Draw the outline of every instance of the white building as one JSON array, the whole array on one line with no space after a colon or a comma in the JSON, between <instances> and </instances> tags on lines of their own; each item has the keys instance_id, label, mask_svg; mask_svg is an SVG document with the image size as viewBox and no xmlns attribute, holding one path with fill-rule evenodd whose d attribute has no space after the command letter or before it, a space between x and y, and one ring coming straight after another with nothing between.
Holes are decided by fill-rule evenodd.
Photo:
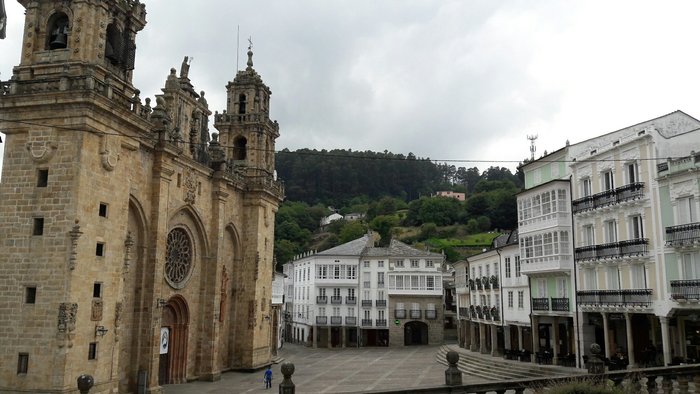
<instances>
[{"instance_id":1,"label":"white building","mask_svg":"<svg viewBox=\"0 0 700 394\"><path fill-rule=\"evenodd\" d=\"M442 343L442 277L443 255L416 249L393 239L388 247L374 247L374 237L369 235L324 251L300 256L284 268L294 279L288 282L286 291L293 304L287 306L291 312L289 326L291 340L308 344L315 347L380 346L432 343ZM394 310L393 321L389 312Z\"/></svg>"}]
</instances>

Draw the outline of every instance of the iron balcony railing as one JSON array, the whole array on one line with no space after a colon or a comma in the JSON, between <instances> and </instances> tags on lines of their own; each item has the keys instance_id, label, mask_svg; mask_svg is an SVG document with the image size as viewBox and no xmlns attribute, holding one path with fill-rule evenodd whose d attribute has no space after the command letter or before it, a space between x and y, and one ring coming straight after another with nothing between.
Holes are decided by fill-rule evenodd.
<instances>
[{"instance_id":1,"label":"iron balcony railing","mask_svg":"<svg viewBox=\"0 0 700 394\"><path fill-rule=\"evenodd\" d=\"M572 201L572 210L574 214L607 206L643 197L644 191L644 183L640 182L636 182L616 188L616 189L604 191L599 193Z\"/></svg>"},{"instance_id":2,"label":"iron balcony railing","mask_svg":"<svg viewBox=\"0 0 700 394\"><path fill-rule=\"evenodd\" d=\"M348 325L356 325L357 323L357 318L353 316L346 316L345 319L345 324Z\"/></svg>"},{"instance_id":3,"label":"iron balcony railing","mask_svg":"<svg viewBox=\"0 0 700 394\"><path fill-rule=\"evenodd\" d=\"M483 290L483 288L482 283L480 278L476 278L475 280L476 288L479 290Z\"/></svg>"},{"instance_id":4,"label":"iron balcony railing","mask_svg":"<svg viewBox=\"0 0 700 394\"><path fill-rule=\"evenodd\" d=\"M319 325L326 325L328 321L327 316L316 316L316 324Z\"/></svg>"},{"instance_id":5,"label":"iron balcony railing","mask_svg":"<svg viewBox=\"0 0 700 394\"><path fill-rule=\"evenodd\" d=\"M330 322L331 320L331 325L341 325L342 323L342 316L331 316Z\"/></svg>"},{"instance_id":6,"label":"iron balcony railing","mask_svg":"<svg viewBox=\"0 0 700 394\"><path fill-rule=\"evenodd\" d=\"M372 300L362 300L362 306L372 306Z\"/></svg>"},{"instance_id":7,"label":"iron balcony railing","mask_svg":"<svg viewBox=\"0 0 700 394\"><path fill-rule=\"evenodd\" d=\"M394 314L396 319L405 319L406 317L406 310L404 309L395 309Z\"/></svg>"},{"instance_id":8,"label":"iron balcony railing","mask_svg":"<svg viewBox=\"0 0 700 394\"><path fill-rule=\"evenodd\" d=\"M409 311L409 315L411 319L420 319L421 317L421 310L416 310L412 309Z\"/></svg>"},{"instance_id":9,"label":"iron balcony railing","mask_svg":"<svg viewBox=\"0 0 700 394\"><path fill-rule=\"evenodd\" d=\"M692 279L688 280L670 280L671 295L672 299L679 300L700 300L700 279Z\"/></svg>"},{"instance_id":10,"label":"iron balcony railing","mask_svg":"<svg viewBox=\"0 0 700 394\"><path fill-rule=\"evenodd\" d=\"M498 307L494 306L495 307L492 307L490 312L492 320L496 321L500 321L500 316Z\"/></svg>"},{"instance_id":11,"label":"iron balcony railing","mask_svg":"<svg viewBox=\"0 0 700 394\"><path fill-rule=\"evenodd\" d=\"M342 304L342 296L332 296L330 302L331 300L331 304Z\"/></svg>"},{"instance_id":12,"label":"iron balcony railing","mask_svg":"<svg viewBox=\"0 0 700 394\"><path fill-rule=\"evenodd\" d=\"M596 260L627 257L647 255L648 251L648 246L649 240L646 238L642 238L595 245L580 247L575 249L575 261L588 260Z\"/></svg>"},{"instance_id":13,"label":"iron balcony railing","mask_svg":"<svg viewBox=\"0 0 700 394\"><path fill-rule=\"evenodd\" d=\"M378 327L386 327L387 325L387 320L385 319L376 319L375 325Z\"/></svg>"},{"instance_id":14,"label":"iron balcony railing","mask_svg":"<svg viewBox=\"0 0 700 394\"><path fill-rule=\"evenodd\" d=\"M492 275L490 278L491 285L493 289L498 289L499 287L498 278L496 275Z\"/></svg>"},{"instance_id":15,"label":"iron balcony railing","mask_svg":"<svg viewBox=\"0 0 700 394\"><path fill-rule=\"evenodd\" d=\"M357 300L356 297L346 296L345 299L346 304L350 305L354 305L357 304Z\"/></svg>"},{"instance_id":16,"label":"iron balcony railing","mask_svg":"<svg viewBox=\"0 0 700 394\"><path fill-rule=\"evenodd\" d=\"M665 228L666 236L666 244L669 246L682 246L700 242L700 222L667 227Z\"/></svg>"},{"instance_id":17,"label":"iron balcony railing","mask_svg":"<svg viewBox=\"0 0 700 394\"><path fill-rule=\"evenodd\" d=\"M476 315L479 319L483 319L484 317L483 311L481 306L477 305L475 309L476 313Z\"/></svg>"},{"instance_id":18,"label":"iron balcony railing","mask_svg":"<svg viewBox=\"0 0 700 394\"><path fill-rule=\"evenodd\" d=\"M549 306L549 298L532 298L532 308L533 310L542 311L547 311L550 309Z\"/></svg>"},{"instance_id":19,"label":"iron balcony railing","mask_svg":"<svg viewBox=\"0 0 700 394\"><path fill-rule=\"evenodd\" d=\"M484 306L482 309L483 315L484 315L484 319L489 320L491 320L491 311L489 307L488 306Z\"/></svg>"},{"instance_id":20,"label":"iron balcony railing","mask_svg":"<svg viewBox=\"0 0 700 394\"><path fill-rule=\"evenodd\" d=\"M387 301L385 300L375 300L377 308L378 307L386 307L387 303Z\"/></svg>"},{"instance_id":21,"label":"iron balcony railing","mask_svg":"<svg viewBox=\"0 0 700 394\"><path fill-rule=\"evenodd\" d=\"M361 325L364 326L372 326L372 319L362 319L361 321Z\"/></svg>"},{"instance_id":22,"label":"iron balcony railing","mask_svg":"<svg viewBox=\"0 0 700 394\"><path fill-rule=\"evenodd\" d=\"M385 286L385 282L378 282L377 284L377 288L384 288Z\"/></svg>"},{"instance_id":23,"label":"iron balcony railing","mask_svg":"<svg viewBox=\"0 0 700 394\"><path fill-rule=\"evenodd\" d=\"M470 290L476 290L476 288L475 283L473 279L469 279L468 284Z\"/></svg>"},{"instance_id":24,"label":"iron balcony railing","mask_svg":"<svg viewBox=\"0 0 700 394\"><path fill-rule=\"evenodd\" d=\"M577 292L577 304L584 306L609 306L632 307L636 306L647 307L651 305L652 299L652 289L622 289L618 290L585 290Z\"/></svg>"},{"instance_id":25,"label":"iron balcony railing","mask_svg":"<svg viewBox=\"0 0 700 394\"><path fill-rule=\"evenodd\" d=\"M328 299L327 296L317 296L316 299L317 304L326 304L328 303Z\"/></svg>"},{"instance_id":26,"label":"iron balcony railing","mask_svg":"<svg viewBox=\"0 0 700 394\"><path fill-rule=\"evenodd\" d=\"M425 318L428 319L436 319L437 317L437 315L436 310L425 310Z\"/></svg>"},{"instance_id":27,"label":"iron balcony railing","mask_svg":"<svg viewBox=\"0 0 700 394\"><path fill-rule=\"evenodd\" d=\"M551 307L552 311L563 311L567 312L570 310L569 303L569 298L551 298Z\"/></svg>"},{"instance_id":28,"label":"iron balcony railing","mask_svg":"<svg viewBox=\"0 0 700 394\"><path fill-rule=\"evenodd\" d=\"M486 290L490 289L490 283L489 278L488 276L484 276L481 281L483 288Z\"/></svg>"}]
</instances>

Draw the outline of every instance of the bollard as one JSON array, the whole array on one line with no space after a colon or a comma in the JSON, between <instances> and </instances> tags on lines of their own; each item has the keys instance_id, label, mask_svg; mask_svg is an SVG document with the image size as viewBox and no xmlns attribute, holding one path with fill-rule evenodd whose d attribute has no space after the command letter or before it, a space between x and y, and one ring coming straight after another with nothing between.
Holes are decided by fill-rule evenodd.
<instances>
[{"instance_id":1,"label":"bollard","mask_svg":"<svg viewBox=\"0 0 700 394\"><path fill-rule=\"evenodd\" d=\"M83 374L84 375L80 375L77 379L77 384L80 394L89 394L90 389L93 387L94 383L94 379L91 375Z\"/></svg>"},{"instance_id":2,"label":"bollard","mask_svg":"<svg viewBox=\"0 0 700 394\"><path fill-rule=\"evenodd\" d=\"M459 359L459 354L453 350L447 352L446 359L449 365L445 373L445 385L451 386L462 385L462 374L459 370L457 366Z\"/></svg>"},{"instance_id":3,"label":"bollard","mask_svg":"<svg viewBox=\"0 0 700 394\"><path fill-rule=\"evenodd\" d=\"M281 365L281 371L284 377L282 382L279 385L279 394L295 394L295 386L291 379L291 377L295 370L294 363L286 362Z\"/></svg>"},{"instance_id":4,"label":"bollard","mask_svg":"<svg viewBox=\"0 0 700 394\"><path fill-rule=\"evenodd\" d=\"M597 343L593 343L590 347L591 356L586 364L587 369L589 374L594 374L599 375L605 373L605 366L604 361L600 358L601 348Z\"/></svg>"}]
</instances>

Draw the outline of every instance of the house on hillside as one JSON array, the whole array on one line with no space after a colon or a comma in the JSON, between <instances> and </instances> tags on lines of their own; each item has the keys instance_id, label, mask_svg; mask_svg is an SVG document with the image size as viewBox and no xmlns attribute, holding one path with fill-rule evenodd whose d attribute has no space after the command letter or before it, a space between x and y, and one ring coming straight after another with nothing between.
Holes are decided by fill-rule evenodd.
<instances>
[{"instance_id":1,"label":"house on hillside","mask_svg":"<svg viewBox=\"0 0 700 394\"><path fill-rule=\"evenodd\" d=\"M334 221L340 220L344 218L343 215L338 214L337 212L332 213L332 214L321 219L319 225L322 228L324 228Z\"/></svg>"},{"instance_id":2,"label":"house on hillside","mask_svg":"<svg viewBox=\"0 0 700 394\"><path fill-rule=\"evenodd\" d=\"M434 196L439 196L457 199L457 200L461 201L465 201L466 197L466 193L457 192L449 191L437 191Z\"/></svg>"}]
</instances>

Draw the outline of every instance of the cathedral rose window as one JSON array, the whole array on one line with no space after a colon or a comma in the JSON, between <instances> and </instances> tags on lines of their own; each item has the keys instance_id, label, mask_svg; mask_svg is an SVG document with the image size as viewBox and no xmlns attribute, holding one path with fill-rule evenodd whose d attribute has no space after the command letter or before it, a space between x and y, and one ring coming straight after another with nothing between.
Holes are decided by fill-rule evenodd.
<instances>
[{"instance_id":1,"label":"cathedral rose window","mask_svg":"<svg viewBox=\"0 0 700 394\"><path fill-rule=\"evenodd\" d=\"M165 268L165 277L167 282L174 288L182 288L190 275L192 266L192 245L189 237L185 230L181 228L175 228L168 234L167 241Z\"/></svg>"}]
</instances>

